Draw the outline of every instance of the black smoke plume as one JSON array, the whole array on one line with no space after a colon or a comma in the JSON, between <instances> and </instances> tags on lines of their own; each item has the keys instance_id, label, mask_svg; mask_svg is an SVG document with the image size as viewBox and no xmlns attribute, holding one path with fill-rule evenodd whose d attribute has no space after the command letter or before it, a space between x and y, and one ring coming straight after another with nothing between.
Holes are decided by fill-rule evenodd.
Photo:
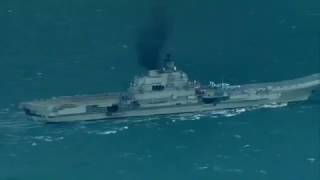
<instances>
[{"instance_id":1,"label":"black smoke plume","mask_svg":"<svg viewBox=\"0 0 320 180\"><path fill-rule=\"evenodd\" d=\"M164 6L157 6L152 9L151 17L151 21L142 29L138 35L137 50L140 65L148 69L156 69L162 66L163 64L161 56L162 51L168 38L169 28L169 20L167 12L167 8Z\"/></svg>"}]
</instances>

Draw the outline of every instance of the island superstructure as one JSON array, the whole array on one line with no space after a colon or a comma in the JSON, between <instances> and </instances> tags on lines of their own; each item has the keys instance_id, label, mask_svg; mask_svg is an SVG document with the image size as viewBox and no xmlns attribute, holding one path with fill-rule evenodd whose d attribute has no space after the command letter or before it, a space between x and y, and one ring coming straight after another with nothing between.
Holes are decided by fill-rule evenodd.
<instances>
[{"instance_id":1,"label":"island superstructure","mask_svg":"<svg viewBox=\"0 0 320 180\"><path fill-rule=\"evenodd\" d=\"M45 100L38 100L21 103L20 106L25 112L29 116L35 119L47 122L65 122L91 120L110 119L132 117L170 114L200 112L261 106L265 105L304 101L308 99L312 93L320 88L320 75L319 73L295 79L276 82L247 84L241 85L231 85L224 83L217 83L210 82L209 85L202 85L196 81L190 81L186 73L177 69L173 61L167 59L164 67L154 70L149 70L147 75L135 77L127 91L94 95L73 96L52 98Z\"/></svg>"}]
</instances>

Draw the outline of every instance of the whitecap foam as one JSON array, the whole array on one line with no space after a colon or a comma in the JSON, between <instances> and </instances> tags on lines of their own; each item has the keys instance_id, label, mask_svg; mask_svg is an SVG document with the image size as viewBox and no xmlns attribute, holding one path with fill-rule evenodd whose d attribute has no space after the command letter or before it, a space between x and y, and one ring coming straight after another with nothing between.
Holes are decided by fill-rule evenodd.
<instances>
[{"instance_id":1,"label":"whitecap foam","mask_svg":"<svg viewBox=\"0 0 320 180\"><path fill-rule=\"evenodd\" d=\"M55 137L49 136L39 135L41 136L37 136L29 137L32 139L37 141L50 142L60 141L64 139L64 138L63 136Z\"/></svg>"},{"instance_id":2,"label":"whitecap foam","mask_svg":"<svg viewBox=\"0 0 320 180\"><path fill-rule=\"evenodd\" d=\"M205 170L209 168L209 164L207 163L196 163L195 165L195 169L198 170Z\"/></svg>"},{"instance_id":3,"label":"whitecap foam","mask_svg":"<svg viewBox=\"0 0 320 180\"><path fill-rule=\"evenodd\" d=\"M37 72L36 75L40 77L44 75L43 74L42 72Z\"/></svg>"},{"instance_id":4,"label":"whitecap foam","mask_svg":"<svg viewBox=\"0 0 320 180\"><path fill-rule=\"evenodd\" d=\"M211 115L216 115L226 117L232 117L242 113L246 111L248 111L244 108L236 108L238 109L222 110L213 111L212 110Z\"/></svg>"},{"instance_id":5,"label":"whitecap foam","mask_svg":"<svg viewBox=\"0 0 320 180\"><path fill-rule=\"evenodd\" d=\"M238 113L242 113L248 111L244 108L238 108L234 110Z\"/></svg>"},{"instance_id":6,"label":"whitecap foam","mask_svg":"<svg viewBox=\"0 0 320 180\"><path fill-rule=\"evenodd\" d=\"M226 117L232 117L238 115L238 113L229 113L224 115Z\"/></svg>"},{"instance_id":7,"label":"whitecap foam","mask_svg":"<svg viewBox=\"0 0 320 180\"><path fill-rule=\"evenodd\" d=\"M259 173L263 175L267 175L269 173L266 171L267 170L262 169L258 170Z\"/></svg>"},{"instance_id":8,"label":"whitecap foam","mask_svg":"<svg viewBox=\"0 0 320 180\"><path fill-rule=\"evenodd\" d=\"M127 130L129 127L127 126L122 126L124 127L115 128L119 131Z\"/></svg>"},{"instance_id":9,"label":"whitecap foam","mask_svg":"<svg viewBox=\"0 0 320 180\"><path fill-rule=\"evenodd\" d=\"M5 129L6 131L11 132L24 131L24 130L43 126L43 123L29 120L25 115L23 112L18 112L20 111L14 112L9 111L9 112L1 114L0 112L0 127L1 129Z\"/></svg>"},{"instance_id":10,"label":"whitecap foam","mask_svg":"<svg viewBox=\"0 0 320 180\"><path fill-rule=\"evenodd\" d=\"M316 160L316 158L307 158L307 161L311 162L309 163L314 163Z\"/></svg>"},{"instance_id":11,"label":"whitecap foam","mask_svg":"<svg viewBox=\"0 0 320 180\"><path fill-rule=\"evenodd\" d=\"M278 108L287 106L287 103L270 103L272 104L267 104L260 106L263 108Z\"/></svg>"},{"instance_id":12,"label":"whitecap foam","mask_svg":"<svg viewBox=\"0 0 320 180\"><path fill-rule=\"evenodd\" d=\"M183 113L185 114L181 114L169 116L168 117L172 122L176 122L176 120L183 121L197 120L201 119L201 118L206 116L205 114L201 114L189 113Z\"/></svg>"},{"instance_id":13,"label":"whitecap foam","mask_svg":"<svg viewBox=\"0 0 320 180\"><path fill-rule=\"evenodd\" d=\"M118 132L114 130L111 130L107 131L97 132L96 134L100 135L104 135L115 134Z\"/></svg>"},{"instance_id":14,"label":"whitecap foam","mask_svg":"<svg viewBox=\"0 0 320 180\"><path fill-rule=\"evenodd\" d=\"M196 168L199 170L205 170L209 168L208 166L201 166Z\"/></svg>"},{"instance_id":15,"label":"whitecap foam","mask_svg":"<svg viewBox=\"0 0 320 180\"><path fill-rule=\"evenodd\" d=\"M235 133L234 138L239 139L243 138L242 137L241 135L237 134L236 135Z\"/></svg>"}]
</instances>

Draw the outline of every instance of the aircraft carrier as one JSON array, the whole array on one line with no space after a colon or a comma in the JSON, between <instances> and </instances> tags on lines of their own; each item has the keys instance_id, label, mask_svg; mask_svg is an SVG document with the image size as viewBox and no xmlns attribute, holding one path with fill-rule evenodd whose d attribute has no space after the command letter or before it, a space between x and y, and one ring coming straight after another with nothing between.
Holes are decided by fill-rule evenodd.
<instances>
[{"instance_id":1,"label":"aircraft carrier","mask_svg":"<svg viewBox=\"0 0 320 180\"><path fill-rule=\"evenodd\" d=\"M237 85L232 85L224 83L217 83L211 82L207 85L202 85L196 81L190 81L186 73L177 69L173 61L169 59L162 68L154 70L149 70L147 76L136 76L126 92L121 92L91 95L60 97L44 100L37 100L20 104L20 108L24 110L26 114L34 119L49 122L66 122L92 120L109 119L158 115L200 112L253 107L257 107L267 105L274 105L308 100L315 91L320 89L320 73L315 74L295 79L276 82L260 83Z\"/></svg>"}]
</instances>

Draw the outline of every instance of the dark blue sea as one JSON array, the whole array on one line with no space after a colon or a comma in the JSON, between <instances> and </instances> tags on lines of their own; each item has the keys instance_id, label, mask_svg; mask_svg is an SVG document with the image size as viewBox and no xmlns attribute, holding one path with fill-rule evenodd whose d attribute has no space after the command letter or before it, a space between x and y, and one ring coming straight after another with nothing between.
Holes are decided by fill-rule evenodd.
<instances>
[{"instance_id":1,"label":"dark blue sea","mask_svg":"<svg viewBox=\"0 0 320 180\"><path fill-rule=\"evenodd\" d=\"M203 0L170 1L142 0L133 1L125 0L57 0L51 1L31 0L5 0L0 3L0 180L201 180L320 180L320 95L306 102L282 107L230 112L224 111L217 114L187 114L126 119L119 121L106 121L46 124L30 120L17 108L20 102L65 95L91 94L126 90L135 75L146 73L146 68L139 63L139 53L136 46L143 27L153 22L152 12L156 6L166 6L166 14L169 28L162 35L161 47L157 46L161 56L167 52L171 53L178 67L188 73L190 78L205 84L211 81L236 84L284 80L320 72L320 0L271 0L267 1ZM149 40L153 36L146 36Z\"/></svg>"}]
</instances>

